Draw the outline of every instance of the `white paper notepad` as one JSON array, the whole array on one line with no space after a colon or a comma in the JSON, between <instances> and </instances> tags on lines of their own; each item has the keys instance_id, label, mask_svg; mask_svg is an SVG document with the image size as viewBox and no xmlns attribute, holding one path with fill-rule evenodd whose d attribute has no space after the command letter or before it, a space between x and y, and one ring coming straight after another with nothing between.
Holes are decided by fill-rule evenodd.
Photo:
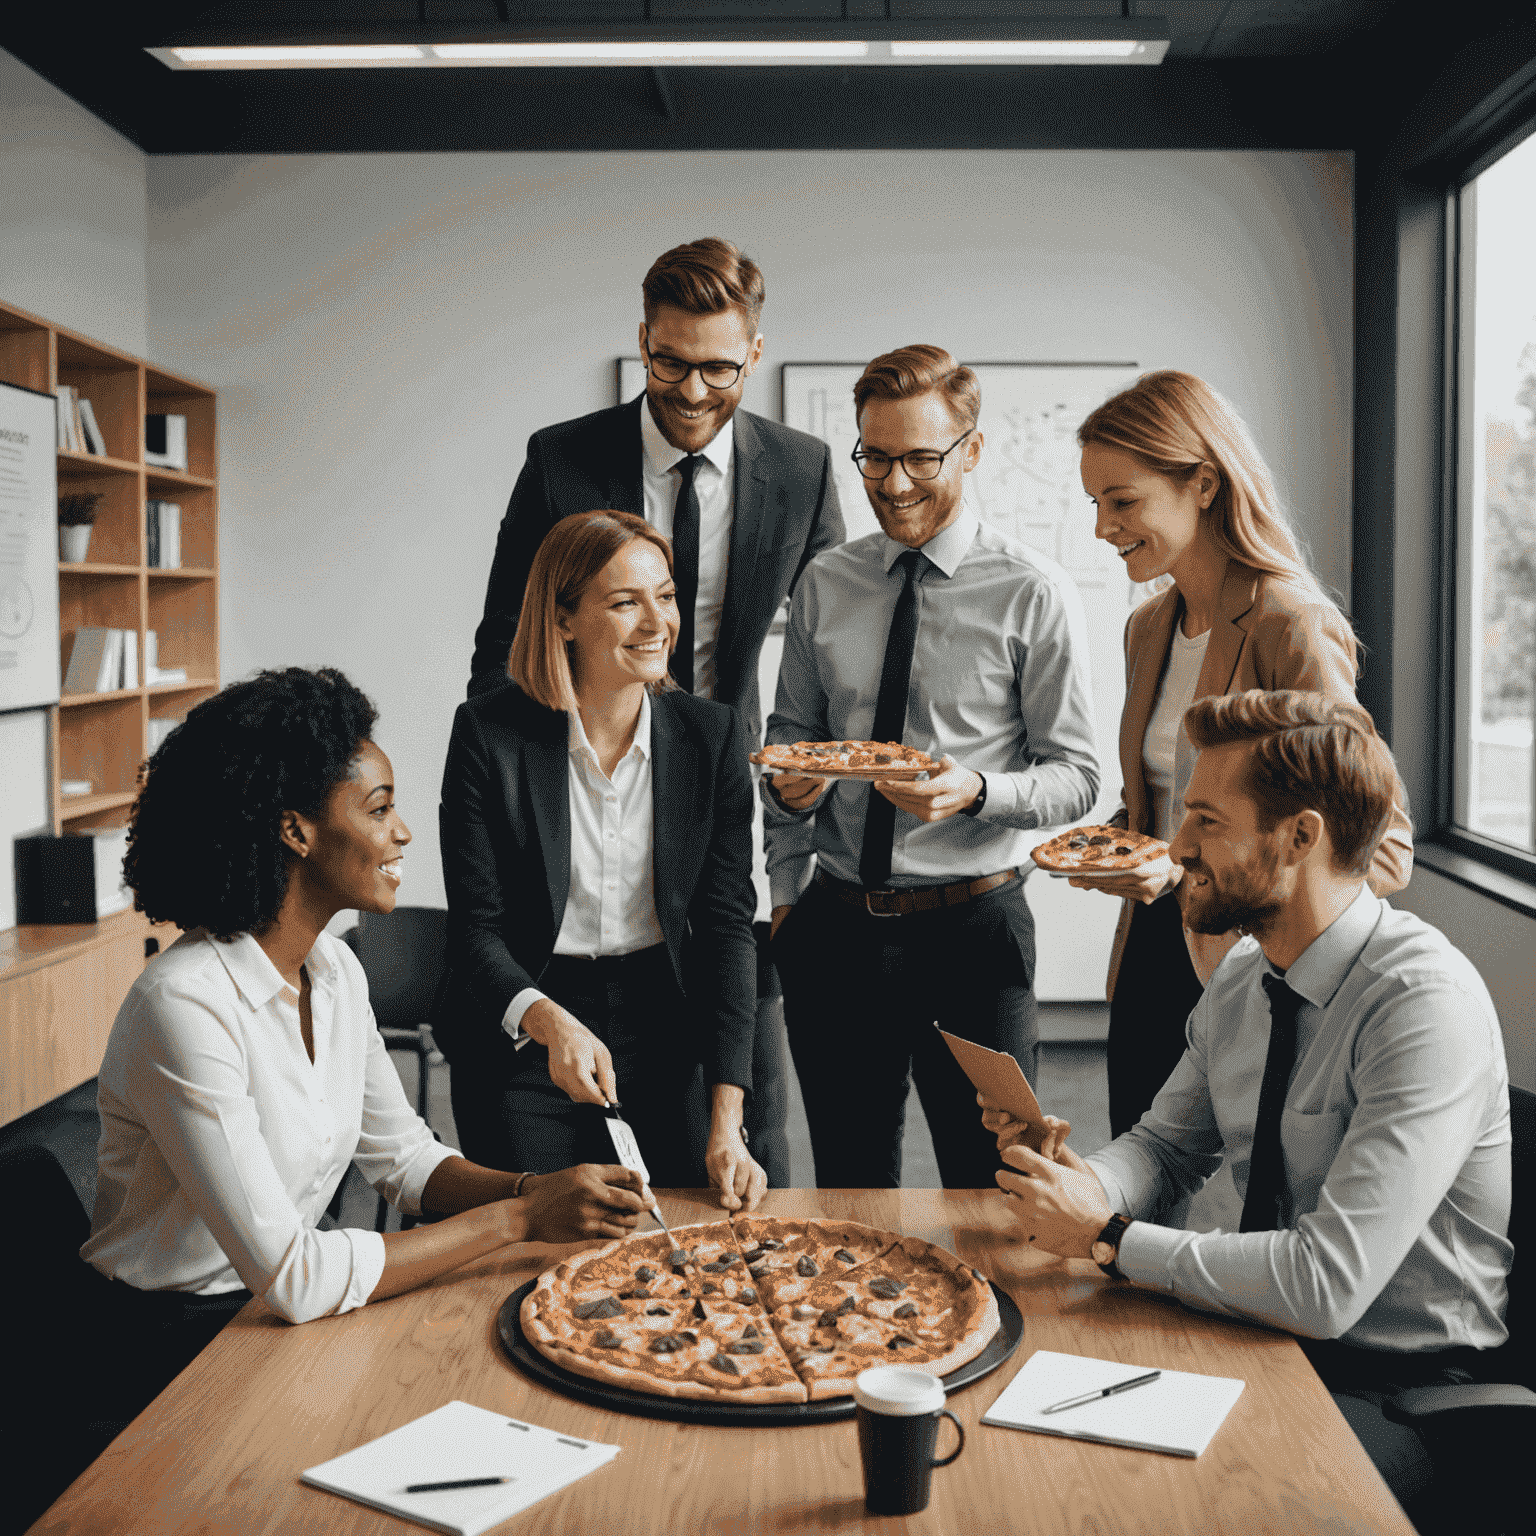
<instances>
[{"instance_id":1,"label":"white paper notepad","mask_svg":"<svg viewBox=\"0 0 1536 1536\"><path fill-rule=\"evenodd\" d=\"M622 1448L569 1437L458 1401L451 1401L433 1412L301 1474L304 1482L457 1536L476 1536L609 1462ZM501 1475L513 1480L499 1485L414 1494L403 1491L409 1484Z\"/></svg>"},{"instance_id":2,"label":"white paper notepad","mask_svg":"<svg viewBox=\"0 0 1536 1536\"><path fill-rule=\"evenodd\" d=\"M1039 1411L1046 1406L1123 1381L1146 1371L1150 1367L1040 1350L1032 1356L982 1417L983 1423L1197 1458L1204 1450L1244 1388L1243 1380L1164 1370L1155 1382L1047 1416Z\"/></svg>"}]
</instances>

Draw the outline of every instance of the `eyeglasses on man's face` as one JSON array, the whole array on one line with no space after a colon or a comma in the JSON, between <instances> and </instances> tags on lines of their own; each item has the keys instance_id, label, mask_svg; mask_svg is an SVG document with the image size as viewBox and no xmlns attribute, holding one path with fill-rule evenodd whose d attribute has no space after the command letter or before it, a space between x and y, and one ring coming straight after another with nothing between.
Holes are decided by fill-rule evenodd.
<instances>
[{"instance_id":1,"label":"eyeglasses on man's face","mask_svg":"<svg viewBox=\"0 0 1536 1536\"><path fill-rule=\"evenodd\" d=\"M723 390L734 386L746 365L746 360L736 364L728 360L713 360L702 363L690 363L670 355L653 353L648 346L642 346L648 372L659 381L670 384L683 383L693 371L697 371L703 384L712 389Z\"/></svg>"},{"instance_id":2,"label":"eyeglasses on man's face","mask_svg":"<svg viewBox=\"0 0 1536 1536\"><path fill-rule=\"evenodd\" d=\"M877 450L864 450L861 440L850 456L863 477L870 480L881 481L887 478L896 464L901 464L908 478L915 481L931 481L941 473L945 459L974 431L975 427L965 430L945 451L922 448L909 450L903 454L892 456Z\"/></svg>"}]
</instances>

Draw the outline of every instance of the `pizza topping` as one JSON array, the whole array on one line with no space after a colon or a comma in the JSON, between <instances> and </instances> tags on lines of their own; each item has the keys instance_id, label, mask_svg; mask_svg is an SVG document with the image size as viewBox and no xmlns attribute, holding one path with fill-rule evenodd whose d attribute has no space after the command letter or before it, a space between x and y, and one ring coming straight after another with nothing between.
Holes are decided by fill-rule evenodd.
<instances>
[{"instance_id":1,"label":"pizza topping","mask_svg":"<svg viewBox=\"0 0 1536 1536\"><path fill-rule=\"evenodd\" d=\"M902 1347L907 1347L914 1346L916 1341L904 1335L898 1335L889 1340L886 1347L891 1350L895 1350Z\"/></svg>"},{"instance_id":2,"label":"pizza topping","mask_svg":"<svg viewBox=\"0 0 1536 1536\"><path fill-rule=\"evenodd\" d=\"M717 1274L725 1272L739 1261L734 1255L729 1258L702 1265L700 1271L704 1273Z\"/></svg>"},{"instance_id":3,"label":"pizza topping","mask_svg":"<svg viewBox=\"0 0 1536 1536\"><path fill-rule=\"evenodd\" d=\"M749 1273L755 1278L761 1278L766 1274L770 1272L772 1267L765 1262L760 1262L749 1265Z\"/></svg>"},{"instance_id":4,"label":"pizza topping","mask_svg":"<svg viewBox=\"0 0 1536 1536\"><path fill-rule=\"evenodd\" d=\"M907 1302L896 1308L892 1315L897 1318L904 1318L915 1317L917 1314L917 1308L913 1303Z\"/></svg>"},{"instance_id":5,"label":"pizza topping","mask_svg":"<svg viewBox=\"0 0 1536 1536\"><path fill-rule=\"evenodd\" d=\"M671 1315L666 1307L659 1306L647 1308L645 1314L647 1316L656 1316L667 1317Z\"/></svg>"},{"instance_id":6,"label":"pizza topping","mask_svg":"<svg viewBox=\"0 0 1536 1536\"><path fill-rule=\"evenodd\" d=\"M820 1274L819 1268L809 1256L801 1256L797 1262L796 1268L799 1275L805 1278L811 1278Z\"/></svg>"},{"instance_id":7,"label":"pizza topping","mask_svg":"<svg viewBox=\"0 0 1536 1536\"><path fill-rule=\"evenodd\" d=\"M692 1255L687 1251L680 1249L673 1249L670 1254L668 1261L675 1271L680 1271L691 1259Z\"/></svg>"},{"instance_id":8,"label":"pizza topping","mask_svg":"<svg viewBox=\"0 0 1536 1536\"><path fill-rule=\"evenodd\" d=\"M801 1305L794 1308L793 1315L796 1320L804 1321L820 1316L819 1309L813 1306Z\"/></svg>"},{"instance_id":9,"label":"pizza topping","mask_svg":"<svg viewBox=\"0 0 1536 1536\"><path fill-rule=\"evenodd\" d=\"M721 1288L714 1282L705 1282L701 1288L701 1294L705 1295L714 1294L719 1294Z\"/></svg>"},{"instance_id":10,"label":"pizza topping","mask_svg":"<svg viewBox=\"0 0 1536 1536\"><path fill-rule=\"evenodd\" d=\"M610 1330L603 1330L593 1338L592 1342L595 1347L603 1349L617 1349L623 1347L623 1341Z\"/></svg>"},{"instance_id":11,"label":"pizza topping","mask_svg":"<svg viewBox=\"0 0 1536 1536\"><path fill-rule=\"evenodd\" d=\"M733 1376L739 1376L740 1372L734 1361L727 1355L716 1354L712 1356L709 1363L714 1369Z\"/></svg>"},{"instance_id":12,"label":"pizza topping","mask_svg":"<svg viewBox=\"0 0 1536 1536\"><path fill-rule=\"evenodd\" d=\"M755 1264L762 1259L768 1250L762 1246L758 1246L746 1251L743 1256L749 1266Z\"/></svg>"},{"instance_id":13,"label":"pizza topping","mask_svg":"<svg viewBox=\"0 0 1536 1536\"><path fill-rule=\"evenodd\" d=\"M1088 847L1088 840L1084 837L1075 837L1069 840L1067 847L1074 849L1083 849Z\"/></svg>"},{"instance_id":14,"label":"pizza topping","mask_svg":"<svg viewBox=\"0 0 1536 1536\"><path fill-rule=\"evenodd\" d=\"M765 1352L765 1344L760 1338L748 1339L744 1337L725 1345L726 1351L731 1354L752 1355L759 1355Z\"/></svg>"},{"instance_id":15,"label":"pizza topping","mask_svg":"<svg viewBox=\"0 0 1536 1536\"><path fill-rule=\"evenodd\" d=\"M849 1295L844 1297L843 1301L835 1308L828 1309L822 1313L819 1326L836 1328L838 1319L853 1312L855 1305L853 1297Z\"/></svg>"},{"instance_id":16,"label":"pizza topping","mask_svg":"<svg viewBox=\"0 0 1536 1536\"><path fill-rule=\"evenodd\" d=\"M693 1316L698 1320L703 1320L708 1316L701 1300L695 1298L693 1306Z\"/></svg>"},{"instance_id":17,"label":"pizza topping","mask_svg":"<svg viewBox=\"0 0 1536 1536\"><path fill-rule=\"evenodd\" d=\"M1110 837L1102 835L1097 835L1088 839L1088 846L1096 847L1109 845L1113 841Z\"/></svg>"},{"instance_id":18,"label":"pizza topping","mask_svg":"<svg viewBox=\"0 0 1536 1536\"><path fill-rule=\"evenodd\" d=\"M654 1268L648 1265L642 1265L635 1272L635 1279L643 1283L648 1283L656 1278L656 1272Z\"/></svg>"},{"instance_id":19,"label":"pizza topping","mask_svg":"<svg viewBox=\"0 0 1536 1536\"><path fill-rule=\"evenodd\" d=\"M880 1275L869 1282L869 1288L874 1294L888 1299L897 1296L906 1286L906 1282L890 1276Z\"/></svg>"},{"instance_id":20,"label":"pizza topping","mask_svg":"<svg viewBox=\"0 0 1536 1536\"><path fill-rule=\"evenodd\" d=\"M1131 853L1132 850L1126 846L1117 846L1114 850L1116 854L1120 854L1122 855Z\"/></svg>"},{"instance_id":21,"label":"pizza topping","mask_svg":"<svg viewBox=\"0 0 1536 1536\"><path fill-rule=\"evenodd\" d=\"M755 1339L761 1337L760 1332L756 1326L752 1324L748 1324L744 1329L741 1337L744 1339Z\"/></svg>"},{"instance_id":22,"label":"pizza topping","mask_svg":"<svg viewBox=\"0 0 1536 1536\"><path fill-rule=\"evenodd\" d=\"M846 1249L840 1248L834 1251L833 1257L844 1263L851 1265L855 1265L858 1261L856 1257Z\"/></svg>"},{"instance_id":23,"label":"pizza topping","mask_svg":"<svg viewBox=\"0 0 1536 1536\"><path fill-rule=\"evenodd\" d=\"M683 1347L681 1343L675 1335L666 1334L659 1336L651 1341L647 1347L650 1352L660 1354L675 1352Z\"/></svg>"},{"instance_id":24,"label":"pizza topping","mask_svg":"<svg viewBox=\"0 0 1536 1536\"><path fill-rule=\"evenodd\" d=\"M783 1249L786 1245L781 1241L771 1237L763 1239L761 1247L766 1250L775 1251Z\"/></svg>"},{"instance_id":25,"label":"pizza topping","mask_svg":"<svg viewBox=\"0 0 1536 1536\"><path fill-rule=\"evenodd\" d=\"M622 1300L637 1299L649 1299L651 1294L649 1290L644 1287L636 1287L629 1290L618 1293L618 1298Z\"/></svg>"},{"instance_id":26,"label":"pizza topping","mask_svg":"<svg viewBox=\"0 0 1536 1536\"><path fill-rule=\"evenodd\" d=\"M743 1287L738 1294L738 1299L747 1304L755 1304L758 1298L756 1290L751 1287Z\"/></svg>"},{"instance_id":27,"label":"pizza topping","mask_svg":"<svg viewBox=\"0 0 1536 1536\"><path fill-rule=\"evenodd\" d=\"M573 1308L573 1314L581 1320L599 1319L609 1319L623 1315L624 1310L612 1296L605 1296L600 1299L580 1304Z\"/></svg>"}]
</instances>

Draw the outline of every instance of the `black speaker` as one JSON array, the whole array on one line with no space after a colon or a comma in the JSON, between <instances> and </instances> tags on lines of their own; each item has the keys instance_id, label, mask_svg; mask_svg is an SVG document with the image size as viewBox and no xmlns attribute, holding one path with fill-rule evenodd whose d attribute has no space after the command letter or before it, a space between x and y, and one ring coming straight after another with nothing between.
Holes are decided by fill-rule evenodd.
<instances>
[{"instance_id":1,"label":"black speaker","mask_svg":"<svg viewBox=\"0 0 1536 1536\"><path fill-rule=\"evenodd\" d=\"M17 924L73 924L97 921L94 839L88 836L55 836L44 834L14 839Z\"/></svg>"}]
</instances>

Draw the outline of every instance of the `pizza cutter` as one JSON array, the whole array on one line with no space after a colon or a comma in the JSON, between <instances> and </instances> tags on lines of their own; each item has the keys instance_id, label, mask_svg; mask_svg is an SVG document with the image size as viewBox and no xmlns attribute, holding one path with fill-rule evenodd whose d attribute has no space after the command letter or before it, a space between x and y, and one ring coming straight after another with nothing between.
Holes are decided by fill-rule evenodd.
<instances>
[{"instance_id":1,"label":"pizza cutter","mask_svg":"<svg viewBox=\"0 0 1536 1536\"><path fill-rule=\"evenodd\" d=\"M606 1103L606 1124L618 1158L621 1165L639 1174L649 1189L650 1183L648 1171L631 1128L619 1113L620 1107L618 1101L610 1101ZM674 1251L687 1252L680 1248L660 1212L653 1191L650 1212L668 1236ZM702 1320L705 1315L702 1301L694 1288L686 1263L683 1267L683 1276L694 1299L696 1316Z\"/></svg>"}]
</instances>

